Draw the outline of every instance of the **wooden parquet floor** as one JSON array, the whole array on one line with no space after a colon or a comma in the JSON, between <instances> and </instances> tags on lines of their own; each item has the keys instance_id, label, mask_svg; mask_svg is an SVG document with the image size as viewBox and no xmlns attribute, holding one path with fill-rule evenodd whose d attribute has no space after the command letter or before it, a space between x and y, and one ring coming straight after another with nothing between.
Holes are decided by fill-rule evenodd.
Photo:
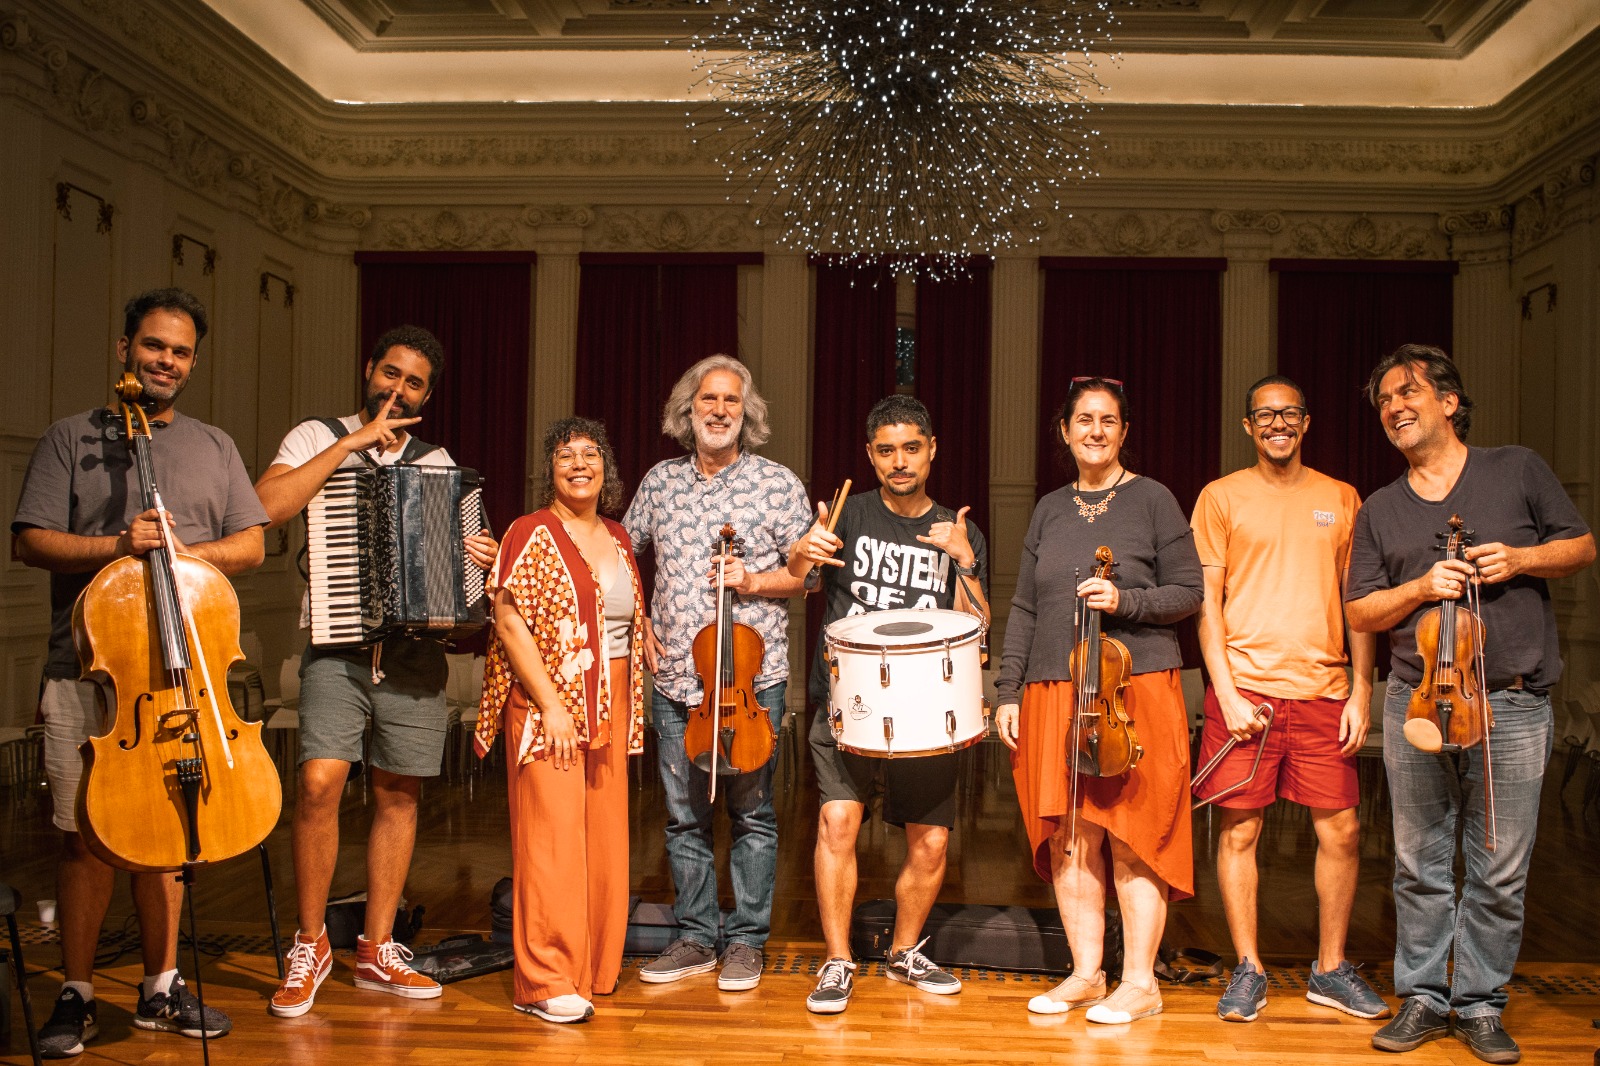
<instances>
[{"instance_id":1,"label":"wooden parquet floor","mask_svg":"<svg viewBox=\"0 0 1600 1066\"><path fill-rule=\"evenodd\" d=\"M509 972L450 984L443 999L417 1004L352 988L350 957L340 958L311 1015L290 1021L271 1019L263 1006L277 979L269 952L260 863L246 857L202 871L196 893L202 941L218 952L204 963L208 1000L231 1014L236 1031L211 1046L215 1062L380 1064L502 1062L750 1066L763 1063L1306 1062L1382 1061L1367 1043L1375 1024L1316 1007L1304 999L1304 968L1315 953L1314 839L1304 811L1285 805L1270 815L1262 844L1261 940L1274 969L1267 1010L1253 1025L1228 1025L1213 1015L1218 982L1164 989L1166 1013L1128 1027L1091 1026L1078 1014L1043 1019L1026 1014L1025 1003L1055 979L970 970L960 997L934 997L886 980L874 965L864 965L853 1004L842 1017L816 1018L803 1008L822 951L810 872L817 802L803 753L779 773L780 857L768 975L752 993L719 994L710 975L669 986L641 985L631 959L616 994L597 1000L598 1016L586 1025L558 1027L512 1011ZM1506 1019L1530 1063L1589 1063L1600 1041L1600 935L1600 807L1582 807L1584 770L1563 789L1559 753L1551 765L1527 898L1527 930ZM492 769L428 783L408 897L428 909L422 942L464 931L488 932L489 889L509 869L504 779ZM968 752L943 901L1050 907L1050 892L1031 872L1004 753L987 745ZM1389 890L1393 853L1377 764L1365 768L1363 869L1348 951L1386 995L1395 929ZM81 1063L198 1063L199 1043L131 1028L138 955L125 943L121 957L98 973L102 1033ZM0 790L0 879L17 887L27 902L52 896L57 835L49 824L48 798L34 789ZM1230 952L1210 858L1215 842L1204 816L1194 825L1198 896L1171 908L1167 943ZM648 900L670 901L660 790L646 771L636 784L631 831L633 891ZM861 899L890 896L904 836L874 821L861 835ZM336 894L361 888L368 803L358 781L347 789ZM59 956L26 901L21 914L36 1006L44 1014L59 985ZM292 871L285 820L268 841L283 928L293 928ZM1448 1038L1403 1057L1407 1064L1476 1062L1464 1045ZM133 910L123 885L110 908L105 945L114 945ZM26 1062L26 1043L14 1032L0 1062Z\"/></svg>"}]
</instances>

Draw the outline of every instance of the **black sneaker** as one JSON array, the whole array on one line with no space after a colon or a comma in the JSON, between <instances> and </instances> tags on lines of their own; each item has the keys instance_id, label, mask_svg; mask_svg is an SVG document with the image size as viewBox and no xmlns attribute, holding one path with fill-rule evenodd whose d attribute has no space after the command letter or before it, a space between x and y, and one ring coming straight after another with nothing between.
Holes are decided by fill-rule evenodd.
<instances>
[{"instance_id":1,"label":"black sneaker","mask_svg":"<svg viewBox=\"0 0 1600 1066\"><path fill-rule=\"evenodd\" d=\"M1493 1014L1466 1018L1457 1016L1454 1026L1454 1034L1457 1039L1466 1044L1476 1057L1486 1062L1498 1064L1510 1064L1519 1062L1521 1056L1519 1047L1503 1028L1499 1016Z\"/></svg>"},{"instance_id":2,"label":"black sneaker","mask_svg":"<svg viewBox=\"0 0 1600 1066\"><path fill-rule=\"evenodd\" d=\"M916 945L898 952L892 951L886 956L885 973L890 979L912 985L922 991L942 995L958 994L962 988L962 982L952 974L941 968L921 953L920 949L927 942L925 938Z\"/></svg>"},{"instance_id":3,"label":"black sneaker","mask_svg":"<svg viewBox=\"0 0 1600 1066\"><path fill-rule=\"evenodd\" d=\"M38 1040L41 1056L45 1058L69 1058L84 1052L84 1044L97 1036L96 1002L92 1000L86 1002L75 989L63 988L55 1004L50 1018L39 1031Z\"/></svg>"},{"instance_id":4,"label":"black sneaker","mask_svg":"<svg viewBox=\"0 0 1600 1066\"><path fill-rule=\"evenodd\" d=\"M823 965L819 973L817 984L806 1000L807 1009L812 1013L823 1014L841 1014L847 1007L853 991L853 981L857 966L852 961L841 958L829 958Z\"/></svg>"},{"instance_id":5,"label":"black sneaker","mask_svg":"<svg viewBox=\"0 0 1600 1066\"><path fill-rule=\"evenodd\" d=\"M1413 1050L1425 1043L1445 1036L1450 1032L1449 1017L1432 1010L1421 997L1413 997L1405 1001L1396 1017L1378 1030L1371 1038L1371 1045L1379 1051L1404 1052Z\"/></svg>"},{"instance_id":6,"label":"black sneaker","mask_svg":"<svg viewBox=\"0 0 1600 1066\"><path fill-rule=\"evenodd\" d=\"M202 1015L198 999L188 992L185 981L180 976L174 977L168 992L157 994L147 999L142 990L134 1020L134 1026L146 1030L178 1033L184 1036L199 1039L202 1035ZM206 1006L203 1019L204 1037L215 1038L227 1035L233 1026L227 1015L215 1008Z\"/></svg>"}]
</instances>

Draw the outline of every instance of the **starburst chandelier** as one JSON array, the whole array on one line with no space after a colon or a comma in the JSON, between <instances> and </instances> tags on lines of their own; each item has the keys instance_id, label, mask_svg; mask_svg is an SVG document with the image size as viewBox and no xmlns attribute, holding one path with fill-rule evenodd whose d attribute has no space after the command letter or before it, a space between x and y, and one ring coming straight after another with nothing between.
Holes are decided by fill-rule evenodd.
<instances>
[{"instance_id":1,"label":"starburst chandelier","mask_svg":"<svg viewBox=\"0 0 1600 1066\"><path fill-rule=\"evenodd\" d=\"M964 259L1032 240L1031 220L1060 208L1063 190L1092 173L1089 157L1099 135L1089 124L1092 93L1103 91L1089 54L1106 49L1114 19L1111 0L1058 0L1052 3L959 0L754 0L728 5L692 43L693 50L711 55L698 66L715 102L690 114L697 136L709 145L739 196L758 209L758 224L775 227L779 244L813 253L838 253L909 269L914 256L947 270Z\"/></svg>"}]
</instances>

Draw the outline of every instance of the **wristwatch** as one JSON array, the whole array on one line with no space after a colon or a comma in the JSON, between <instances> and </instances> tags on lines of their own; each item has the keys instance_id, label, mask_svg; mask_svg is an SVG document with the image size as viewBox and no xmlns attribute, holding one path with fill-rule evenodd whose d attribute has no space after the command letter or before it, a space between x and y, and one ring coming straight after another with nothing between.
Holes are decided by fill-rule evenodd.
<instances>
[{"instance_id":1,"label":"wristwatch","mask_svg":"<svg viewBox=\"0 0 1600 1066\"><path fill-rule=\"evenodd\" d=\"M957 573L963 576L972 577L976 576L977 572L976 559L972 567L964 567L957 564L955 567Z\"/></svg>"}]
</instances>

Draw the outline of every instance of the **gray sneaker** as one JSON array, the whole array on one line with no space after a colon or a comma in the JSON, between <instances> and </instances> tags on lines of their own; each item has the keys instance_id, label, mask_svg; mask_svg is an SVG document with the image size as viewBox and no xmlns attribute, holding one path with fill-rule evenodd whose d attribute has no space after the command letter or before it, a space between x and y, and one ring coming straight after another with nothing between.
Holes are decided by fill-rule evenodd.
<instances>
[{"instance_id":1,"label":"gray sneaker","mask_svg":"<svg viewBox=\"0 0 1600 1066\"><path fill-rule=\"evenodd\" d=\"M928 939L924 938L915 945L897 952L892 951L887 955L885 973L890 979L909 984L923 991L940 995L952 995L961 992L962 982L956 977L934 963L919 951Z\"/></svg>"},{"instance_id":2,"label":"gray sneaker","mask_svg":"<svg viewBox=\"0 0 1600 1066\"><path fill-rule=\"evenodd\" d=\"M717 956L712 948L688 938L679 938L655 959L640 968L640 981L646 983L670 983L692 976L709 972L717 966Z\"/></svg>"},{"instance_id":3,"label":"gray sneaker","mask_svg":"<svg viewBox=\"0 0 1600 1066\"><path fill-rule=\"evenodd\" d=\"M853 991L853 981L857 968L854 962L841 958L829 958L819 972L817 984L806 1000L807 1010L817 1014L841 1014L847 1007Z\"/></svg>"},{"instance_id":4,"label":"gray sneaker","mask_svg":"<svg viewBox=\"0 0 1600 1066\"><path fill-rule=\"evenodd\" d=\"M1242 1022L1253 1021L1266 1003L1266 989L1267 983L1264 973L1247 958L1241 958L1217 1004L1217 1016L1225 1021Z\"/></svg>"},{"instance_id":5,"label":"gray sneaker","mask_svg":"<svg viewBox=\"0 0 1600 1066\"><path fill-rule=\"evenodd\" d=\"M1306 997L1310 1002L1334 1008L1356 1017L1367 1019L1388 1018L1391 1013L1390 1007L1357 972L1349 961L1342 961L1334 971L1320 973L1313 961Z\"/></svg>"},{"instance_id":6,"label":"gray sneaker","mask_svg":"<svg viewBox=\"0 0 1600 1066\"><path fill-rule=\"evenodd\" d=\"M731 944L723 954L717 984L720 991L743 991L753 989L759 984L764 966L763 952L750 945L736 942Z\"/></svg>"}]
</instances>

